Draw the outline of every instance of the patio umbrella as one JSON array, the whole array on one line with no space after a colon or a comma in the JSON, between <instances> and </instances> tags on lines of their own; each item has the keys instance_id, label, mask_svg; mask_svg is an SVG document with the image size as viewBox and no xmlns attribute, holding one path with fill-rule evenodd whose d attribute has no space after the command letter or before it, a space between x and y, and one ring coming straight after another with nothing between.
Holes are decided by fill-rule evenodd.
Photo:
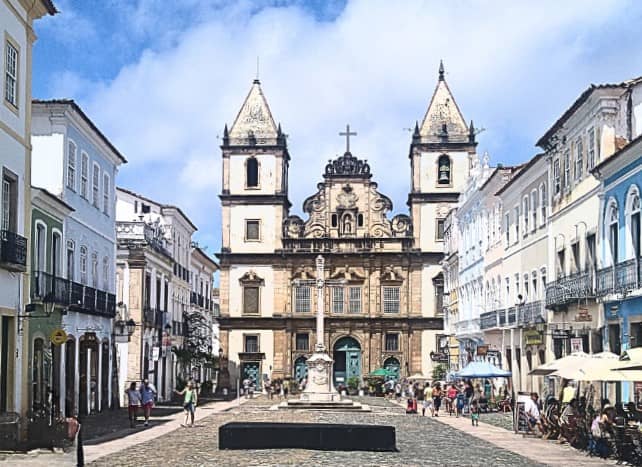
<instances>
[{"instance_id":1,"label":"patio umbrella","mask_svg":"<svg viewBox=\"0 0 642 467\"><path fill-rule=\"evenodd\" d=\"M394 373L384 368L378 368L369 374L369 376L381 376L385 377L390 376L394 376Z\"/></svg>"},{"instance_id":2,"label":"patio umbrella","mask_svg":"<svg viewBox=\"0 0 642 467\"><path fill-rule=\"evenodd\" d=\"M569 361L576 363L573 365L564 364L550 375L554 376L558 376L566 379L580 381L609 381L609 378L617 376L611 371L620 364L618 355L610 352L602 352L597 354L589 355L585 358L572 360Z\"/></svg>"},{"instance_id":3,"label":"patio umbrella","mask_svg":"<svg viewBox=\"0 0 642 467\"><path fill-rule=\"evenodd\" d=\"M572 369L579 365L583 365L590 360L590 355L583 352L575 352L556 360L543 364L529 373L531 375L549 375L557 371L569 368Z\"/></svg>"},{"instance_id":4,"label":"patio umbrella","mask_svg":"<svg viewBox=\"0 0 642 467\"><path fill-rule=\"evenodd\" d=\"M484 378L507 377L511 377L511 371L503 370L487 362L472 362L460 371L456 373L456 376L460 378Z\"/></svg>"}]
</instances>

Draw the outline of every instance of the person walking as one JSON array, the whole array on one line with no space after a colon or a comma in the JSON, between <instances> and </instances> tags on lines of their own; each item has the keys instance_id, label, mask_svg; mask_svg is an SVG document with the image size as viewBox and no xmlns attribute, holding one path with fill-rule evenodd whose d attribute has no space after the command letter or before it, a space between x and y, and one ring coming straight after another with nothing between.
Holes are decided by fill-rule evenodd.
<instances>
[{"instance_id":1,"label":"person walking","mask_svg":"<svg viewBox=\"0 0 642 467\"><path fill-rule=\"evenodd\" d=\"M454 384L451 384L447 392L447 409L450 417L455 412L455 408L456 400L458 393L458 392Z\"/></svg>"},{"instance_id":2,"label":"person walking","mask_svg":"<svg viewBox=\"0 0 642 467\"><path fill-rule=\"evenodd\" d=\"M183 423L181 426L186 427L193 427L194 423L195 409L197 404L198 398L197 392L193 385L193 384L190 380L184 389L180 391L175 390L176 393L184 396L183 406L185 415L184 425ZM188 420L191 422L188 425Z\"/></svg>"},{"instance_id":3,"label":"person walking","mask_svg":"<svg viewBox=\"0 0 642 467\"><path fill-rule=\"evenodd\" d=\"M456 396L456 416L457 418L464 413L463 412L463 411L465 404L466 397L463 391L459 391Z\"/></svg>"},{"instance_id":4,"label":"person walking","mask_svg":"<svg viewBox=\"0 0 642 467\"><path fill-rule=\"evenodd\" d=\"M424 395L424 397L422 409L422 416L425 416L426 410L426 409L430 409L432 415L434 415L434 410L432 402L432 390L430 386L430 383L426 383L426 385L423 391Z\"/></svg>"},{"instance_id":5,"label":"person walking","mask_svg":"<svg viewBox=\"0 0 642 467\"><path fill-rule=\"evenodd\" d=\"M437 382L433 388L432 393L433 404L434 410L434 416L437 417L439 416L439 410L440 408L443 395L441 388L441 386L439 382Z\"/></svg>"},{"instance_id":6,"label":"person walking","mask_svg":"<svg viewBox=\"0 0 642 467\"><path fill-rule=\"evenodd\" d=\"M140 390L145 419L144 426L149 426L149 418L151 414L151 411L154 406L154 400L156 396L156 391L153 385L149 384L148 379L144 379L141 386L141 390Z\"/></svg>"},{"instance_id":7,"label":"person walking","mask_svg":"<svg viewBox=\"0 0 642 467\"><path fill-rule=\"evenodd\" d=\"M480 409L479 404L477 400L474 400L471 405L470 409L472 426L479 426Z\"/></svg>"},{"instance_id":8,"label":"person walking","mask_svg":"<svg viewBox=\"0 0 642 467\"><path fill-rule=\"evenodd\" d=\"M125 392L127 396L128 400L128 414L130 423L130 427L133 428L136 426L138 408L141 406L141 395L136 386L136 382L132 382L129 387Z\"/></svg>"}]
</instances>

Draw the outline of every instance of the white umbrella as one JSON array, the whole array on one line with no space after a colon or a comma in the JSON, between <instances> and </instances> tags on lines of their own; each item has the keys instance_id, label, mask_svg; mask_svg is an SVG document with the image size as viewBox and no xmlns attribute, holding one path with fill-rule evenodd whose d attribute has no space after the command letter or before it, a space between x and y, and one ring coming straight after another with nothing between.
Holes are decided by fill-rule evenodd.
<instances>
[{"instance_id":1,"label":"white umbrella","mask_svg":"<svg viewBox=\"0 0 642 467\"><path fill-rule=\"evenodd\" d=\"M590 355L583 352L575 352L564 357L544 364L530 372L531 375L549 375L557 371L567 368L575 368L584 363L590 361Z\"/></svg>"}]
</instances>

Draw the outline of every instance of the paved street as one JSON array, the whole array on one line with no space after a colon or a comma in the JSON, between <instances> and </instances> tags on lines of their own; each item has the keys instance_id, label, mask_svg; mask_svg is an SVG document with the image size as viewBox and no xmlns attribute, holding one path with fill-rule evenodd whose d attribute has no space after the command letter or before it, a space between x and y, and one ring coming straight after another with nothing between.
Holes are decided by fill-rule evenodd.
<instances>
[{"instance_id":1,"label":"paved street","mask_svg":"<svg viewBox=\"0 0 642 467\"><path fill-rule=\"evenodd\" d=\"M105 456L90 464L94 466L147 466L158 465L160 458L165 465L317 465L322 464L383 465L452 465L535 466L539 464L427 417L407 416L401 408L381 399L365 401L374 409L371 414L357 414L318 412L268 412L269 401L258 398L228 412L214 414L203 419L192 429L180 429L120 452ZM230 421L274 421L276 417L282 422L320 422L389 424L396 426L398 453L352 452L332 452L301 450L218 451L218 426Z\"/></svg>"},{"instance_id":2,"label":"paved street","mask_svg":"<svg viewBox=\"0 0 642 467\"><path fill-rule=\"evenodd\" d=\"M549 465L572 466L613 464L589 458L567 446L561 446L537 439L523 438L504 429L482 422L478 428L471 427L467 418L456 419L448 416L437 418L406 415L403 408L396 404L380 398L353 398L371 406L373 413L307 412L303 411L277 412L267 410L275 401L260 398L246 401L239 407L235 401L211 403L200 407L197 412L197 422L195 428L180 428L181 416L164 414L150 429L121 432L121 436L107 436L89 443L85 449L85 459L91 466L156 466L162 464L169 466L192 465L206 466L213 465L372 465L391 466L395 465L512 466L538 466ZM350 452L332 452L301 450L270 450L218 451L218 427L230 421L271 421L294 422L360 423L395 425L397 434L398 453ZM76 465L72 455L33 453L29 455L0 455L0 464L7 465L51 466Z\"/></svg>"}]
</instances>

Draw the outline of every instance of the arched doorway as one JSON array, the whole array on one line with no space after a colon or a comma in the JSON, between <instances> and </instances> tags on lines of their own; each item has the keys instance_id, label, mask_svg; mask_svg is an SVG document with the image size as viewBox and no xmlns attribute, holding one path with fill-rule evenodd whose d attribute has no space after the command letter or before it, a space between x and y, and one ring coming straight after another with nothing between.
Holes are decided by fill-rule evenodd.
<instances>
[{"instance_id":1,"label":"arched doorway","mask_svg":"<svg viewBox=\"0 0 642 467\"><path fill-rule=\"evenodd\" d=\"M108 341L103 341L101 348L102 355L101 365L101 379L100 383L101 387L101 410L104 410L109 407L109 385L111 381L111 376L109 373L109 345Z\"/></svg>"},{"instance_id":2,"label":"arched doorway","mask_svg":"<svg viewBox=\"0 0 642 467\"><path fill-rule=\"evenodd\" d=\"M307 377L308 368L306 363L307 359L302 355L295 360L294 365L294 376L296 381L298 382Z\"/></svg>"},{"instance_id":3,"label":"arched doorway","mask_svg":"<svg viewBox=\"0 0 642 467\"><path fill-rule=\"evenodd\" d=\"M386 379L394 379L398 381L400 373L400 363L398 359L394 357L388 357L384 362L383 368L390 372L392 376Z\"/></svg>"},{"instance_id":4,"label":"arched doorway","mask_svg":"<svg viewBox=\"0 0 642 467\"><path fill-rule=\"evenodd\" d=\"M361 378L361 349L357 340L351 337L347 336L338 340L333 347L334 371L334 382L336 386L341 384L346 386L349 379L353 377Z\"/></svg>"},{"instance_id":5,"label":"arched doorway","mask_svg":"<svg viewBox=\"0 0 642 467\"><path fill-rule=\"evenodd\" d=\"M74 382L76 371L77 371L75 363L76 342L72 337L66 342L65 355L65 416L70 417L76 415L78 412L76 404L77 400L74 396Z\"/></svg>"}]
</instances>

